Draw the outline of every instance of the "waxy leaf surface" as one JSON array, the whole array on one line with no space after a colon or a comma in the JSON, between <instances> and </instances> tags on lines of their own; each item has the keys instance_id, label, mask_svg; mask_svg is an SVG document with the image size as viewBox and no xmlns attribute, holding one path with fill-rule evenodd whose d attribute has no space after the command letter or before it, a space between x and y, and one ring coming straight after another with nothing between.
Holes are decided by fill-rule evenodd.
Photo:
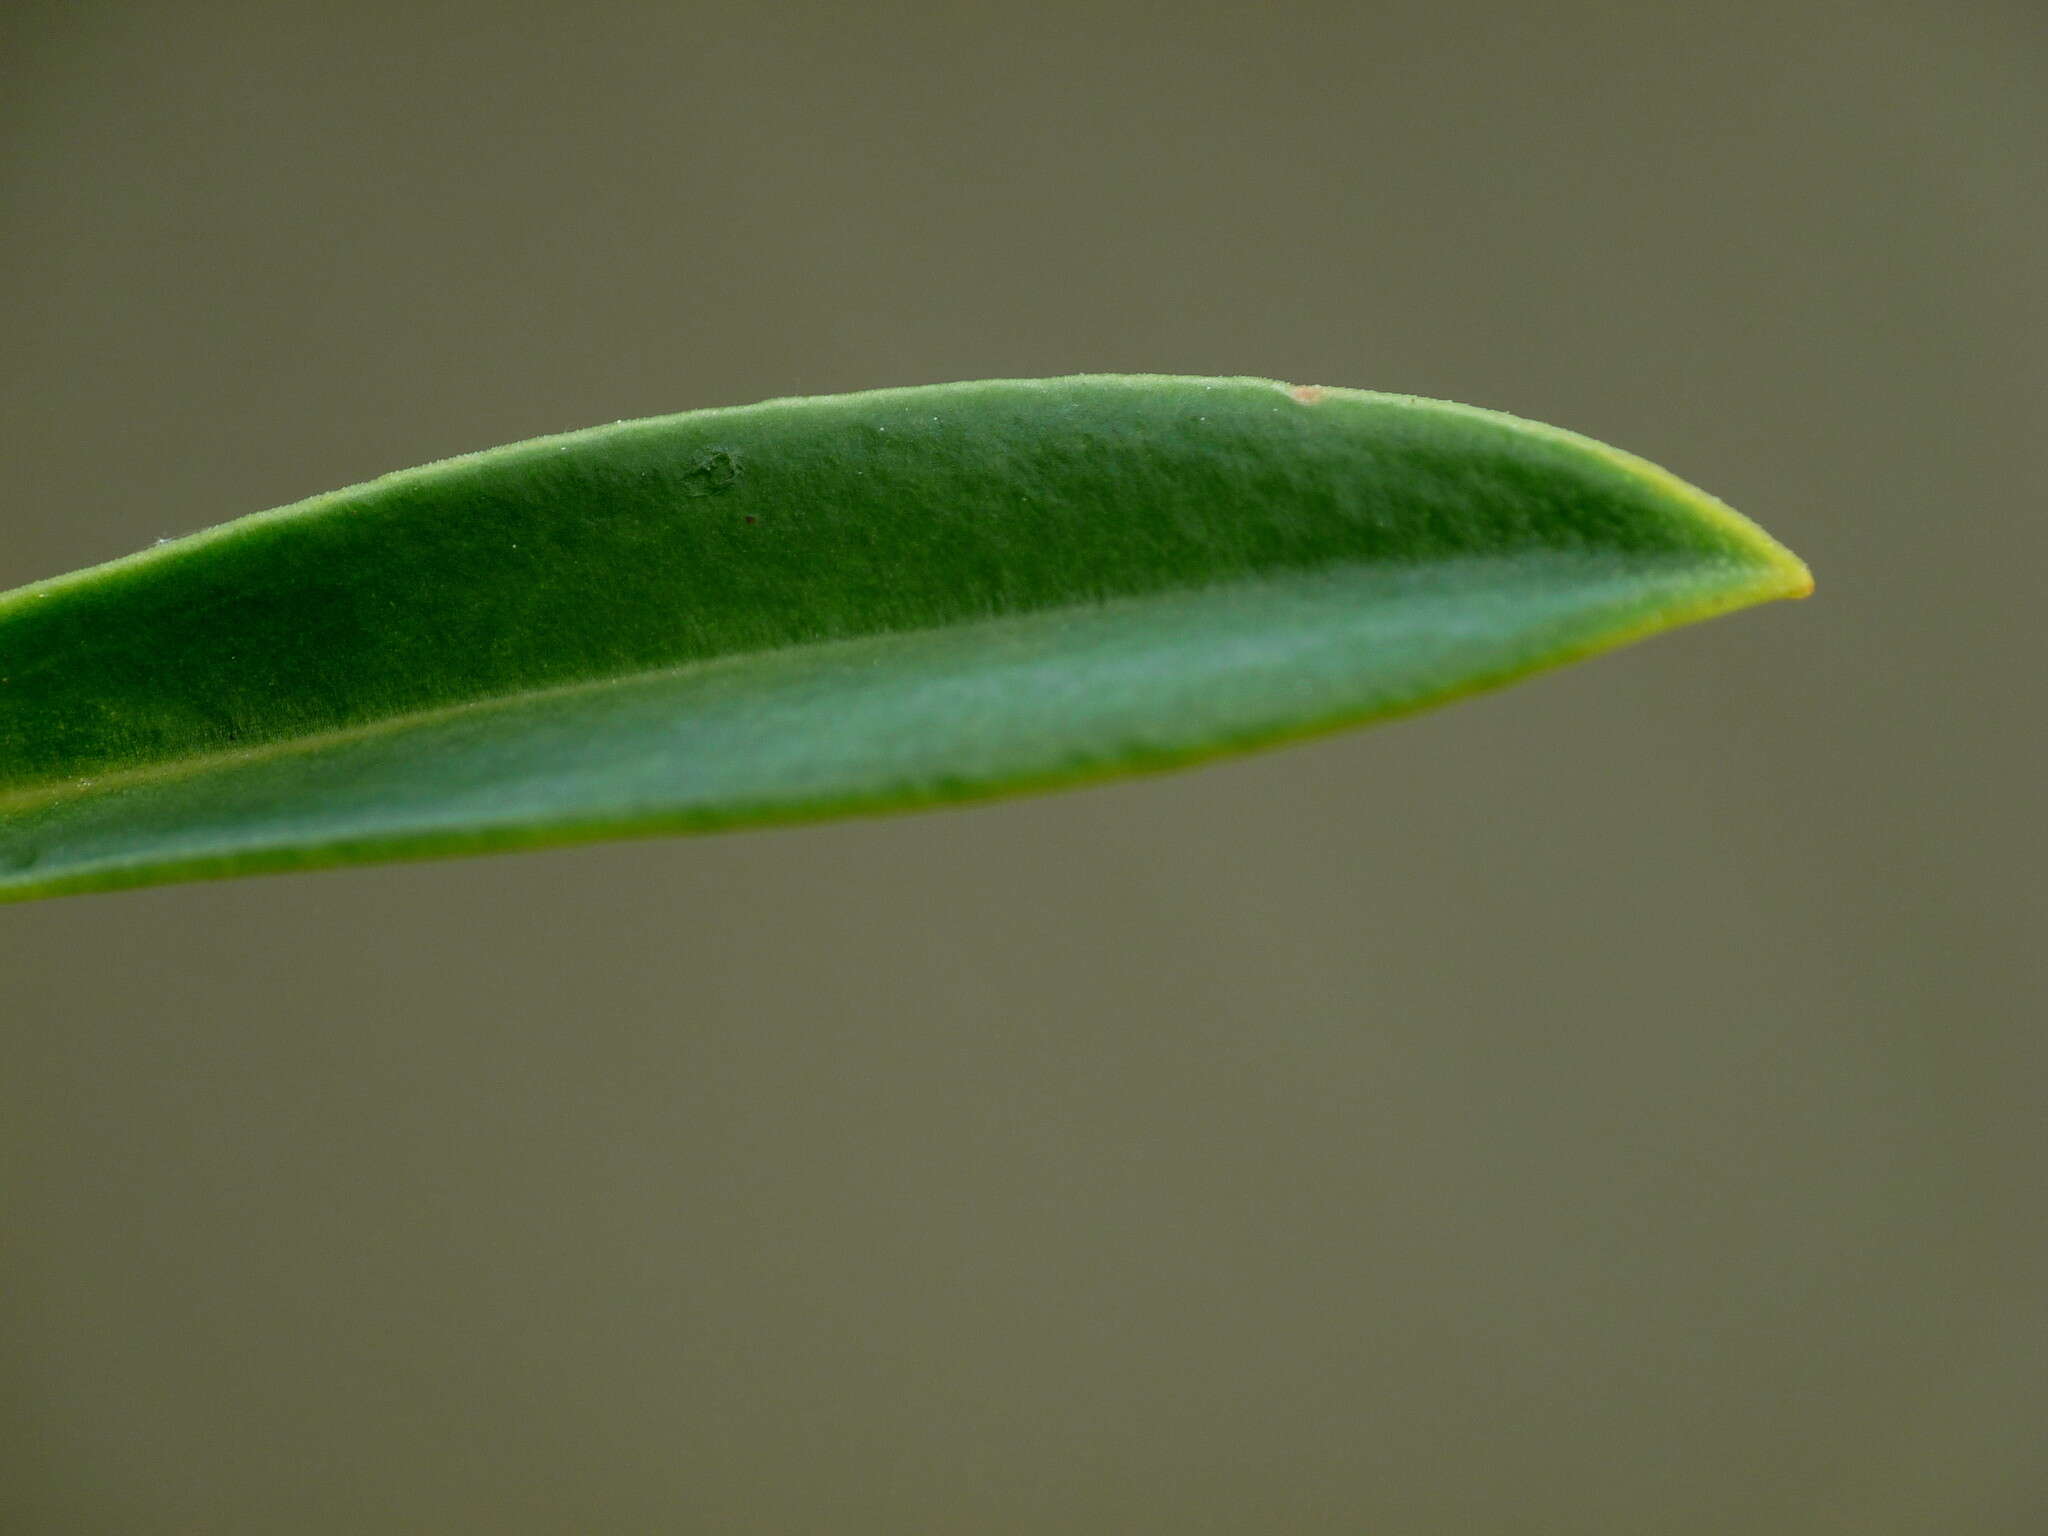
<instances>
[{"instance_id":1,"label":"waxy leaf surface","mask_svg":"<svg viewBox=\"0 0 2048 1536\"><path fill-rule=\"evenodd\" d=\"M387 476L0 596L0 900L226 875L898 810L1160 769L1415 710L1706 616L1810 589L1805 567L1752 523L1652 465L1579 436L1484 410L1409 397L1245 379L1089 376L907 388L707 410L540 439Z\"/></svg>"}]
</instances>

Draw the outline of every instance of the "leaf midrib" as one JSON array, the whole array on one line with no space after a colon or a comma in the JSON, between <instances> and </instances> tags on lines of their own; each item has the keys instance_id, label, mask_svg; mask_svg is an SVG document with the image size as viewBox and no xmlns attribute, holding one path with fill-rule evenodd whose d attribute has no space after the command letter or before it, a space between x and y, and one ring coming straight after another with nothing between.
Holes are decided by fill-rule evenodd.
<instances>
[{"instance_id":1,"label":"leaf midrib","mask_svg":"<svg viewBox=\"0 0 2048 1536\"><path fill-rule=\"evenodd\" d=\"M1001 615L965 622L958 621L733 652L671 664L518 689L452 703L396 712L351 724L240 747L192 753L116 769L41 779L0 791L0 816L43 808L85 792L100 793L199 776L211 771L317 754L325 750L451 720L667 679L705 675L758 663L768 658L821 653L836 649L947 632L972 632L996 627L1024 615ZM1602 636L1584 648L1589 652L1612 648L1696 618L1705 618L1757 599L1753 592L1727 587ZM1191 591L1187 587L1163 592L1066 604L1034 611L1027 617L1046 618L1125 606L1142 607Z\"/></svg>"}]
</instances>

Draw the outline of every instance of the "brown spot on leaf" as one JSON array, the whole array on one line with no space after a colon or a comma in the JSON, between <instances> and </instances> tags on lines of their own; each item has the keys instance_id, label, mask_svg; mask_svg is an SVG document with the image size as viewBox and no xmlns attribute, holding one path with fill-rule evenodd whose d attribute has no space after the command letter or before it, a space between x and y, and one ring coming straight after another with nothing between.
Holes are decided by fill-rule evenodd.
<instances>
[{"instance_id":1,"label":"brown spot on leaf","mask_svg":"<svg viewBox=\"0 0 2048 1536\"><path fill-rule=\"evenodd\" d=\"M1322 386L1308 385L1296 385L1290 387L1288 392L1296 400L1304 404L1315 404L1324 397L1325 390Z\"/></svg>"}]
</instances>

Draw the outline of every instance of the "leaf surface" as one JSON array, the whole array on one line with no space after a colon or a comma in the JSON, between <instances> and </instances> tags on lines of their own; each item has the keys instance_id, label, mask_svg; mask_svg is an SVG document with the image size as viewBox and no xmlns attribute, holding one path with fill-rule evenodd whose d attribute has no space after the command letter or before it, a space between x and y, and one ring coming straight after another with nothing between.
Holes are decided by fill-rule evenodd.
<instances>
[{"instance_id":1,"label":"leaf surface","mask_svg":"<svg viewBox=\"0 0 2048 1536\"><path fill-rule=\"evenodd\" d=\"M1494 412L1398 395L1237 379L1087 376L896 389L687 413L536 440L398 473L0 596L0 900L245 873L908 809L1163 768L1413 711L1708 615L1811 589L1804 565L1750 522L1654 466L1584 438Z\"/></svg>"}]
</instances>

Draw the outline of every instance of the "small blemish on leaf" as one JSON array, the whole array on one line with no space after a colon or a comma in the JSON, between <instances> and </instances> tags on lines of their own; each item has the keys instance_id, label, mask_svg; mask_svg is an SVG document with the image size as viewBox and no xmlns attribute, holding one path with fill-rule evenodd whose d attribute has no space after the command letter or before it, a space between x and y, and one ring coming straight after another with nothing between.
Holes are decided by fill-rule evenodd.
<instances>
[{"instance_id":1,"label":"small blemish on leaf","mask_svg":"<svg viewBox=\"0 0 2048 1536\"><path fill-rule=\"evenodd\" d=\"M736 450L717 447L702 457L679 477L679 487L684 495L695 497L714 495L729 489L741 476L740 457Z\"/></svg>"},{"instance_id":2,"label":"small blemish on leaf","mask_svg":"<svg viewBox=\"0 0 2048 1536\"><path fill-rule=\"evenodd\" d=\"M1325 394L1325 387L1312 385L1296 385L1290 387L1288 392L1297 401L1304 404L1315 404L1322 400Z\"/></svg>"}]
</instances>

